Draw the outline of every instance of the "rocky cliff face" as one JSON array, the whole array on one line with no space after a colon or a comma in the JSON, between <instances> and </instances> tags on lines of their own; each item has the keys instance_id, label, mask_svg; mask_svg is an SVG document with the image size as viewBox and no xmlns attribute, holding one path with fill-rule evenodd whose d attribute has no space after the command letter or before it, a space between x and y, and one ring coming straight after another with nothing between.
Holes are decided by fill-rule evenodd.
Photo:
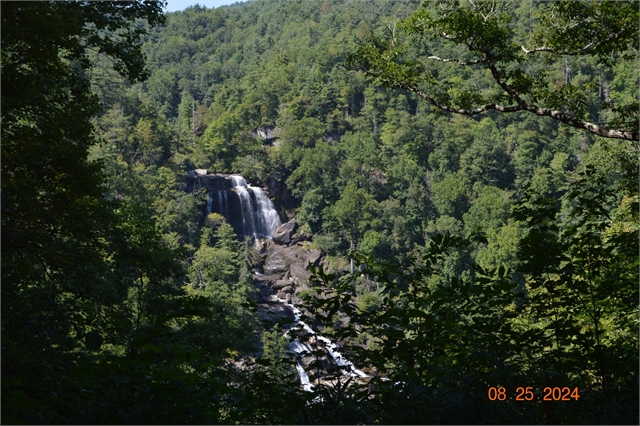
<instances>
[{"instance_id":1,"label":"rocky cliff face","mask_svg":"<svg viewBox=\"0 0 640 426\"><path fill-rule=\"evenodd\" d=\"M296 233L297 221L293 219L277 228L272 240L259 247L262 254L261 267L265 273L254 276L254 283L259 289L262 320L266 323L293 324L283 327L292 339L289 345L288 352L293 355L301 382L305 390L310 390L319 383L331 386L335 386L335 380L355 379L354 383L364 383L371 377L370 373L357 369L353 363L342 355L340 342L332 340L318 333L318 329L313 325L314 317L301 306L300 293L304 291L312 291L309 284L311 266L326 267L322 254L319 250L307 249L309 236L302 232ZM339 309L337 315L341 327L349 320ZM316 293L314 297L324 297Z\"/></svg>"},{"instance_id":2,"label":"rocky cliff face","mask_svg":"<svg viewBox=\"0 0 640 426\"><path fill-rule=\"evenodd\" d=\"M296 321L296 316L304 312L310 326L314 317L301 306L300 292L310 291L309 280L311 276L310 266L323 266L323 256L319 250L307 249L310 236L301 231L297 233L297 221L293 219L277 228L272 240L263 241L259 249L261 260L258 266L262 269L264 273L255 275L252 280L259 291L260 318L262 322L281 325ZM335 351L339 346L324 337L317 335L309 326L305 326L295 332L296 339L289 344L289 351L294 355L301 380L306 389L321 381L339 368L342 358L337 358ZM307 383L302 377L307 377Z\"/></svg>"},{"instance_id":3,"label":"rocky cliff face","mask_svg":"<svg viewBox=\"0 0 640 426\"><path fill-rule=\"evenodd\" d=\"M310 275L309 269L310 265L319 266L324 258L319 250L311 250L306 247L312 236L299 230L295 217L277 228L270 239L258 239L256 246L261 259L255 266L261 273L252 279L259 290L261 303L269 303L275 298L285 299L288 303L299 304L301 301L297 295L302 291L309 289L308 282ZM243 212L243 205L238 188L238 176L226 174L211 174L201 168L188 173L187 178L188 191L200 187L205 189L209 195L206 211L221 213L233 227L237 234L242 236L245 232L247 211ZM260 204L256 200L255 187L247 186L248 192L254 206ZM275 182L267 190L284 191Z\"/></svg>"},{"instance_id":4,"label":"rocky cliff face","mask_svg":"<svg viewBox=\"0 0 640 426\"><path fill-rule=\"evenodd\" d=\"M270 189L259 186L250 186L241 176L225 174L209 174L204 168L188 172L186 179L186 190L191 191L197 188L204 188L208 194L207 206L203 206L203 216L209 213L214 212L222 214L232 226L237 235L242 238L246 235L251 235L255 238L271 237L275 228L287 217L280 211L275 209L267 194L271 195Z\"/></svg>"},{"instance_id":5,"label":"rocky cliff face","mask_svg":"<svg viewBox=\"0 0 640 426\"><path fill-rule=\"evenodd\" d=\"M193 170L187 177L188 191L200 187L207 191L208 198L205 212L218 212L224 216L239 236L250 235L254 237L259 258L254 265L256 272L252 279L253 283L258 290L259 317L268 329L277 324L290 324L280 331L290 330L293 324L305 326L295 332L295 339L289 344L289 352L295 355L298 372L306 389L313 386L309 380L321 381L339 366L344 367L349 363L337 352L339 346L325 337L319 335L301 320L302 308L301 292L310 290L309 283L311 266L325 266L321 251L310 249L311 235L299 230L295 218L281 225L272 203L261 188L249 185L243 177L236 175L208 174L206 170ZM362 371L353 369L349 374L353 377L367 377ZM314 322L314 317L305 312L310 323ZM285 189L276 186L270 193Z\"/></svg>"},{"instance_id":6,"label":"rocky cliff face","mask_svg":"<svg viewBox=\"0 0 640 426\"><path fill-rule=\"evenodd\" d=\"M304 290L309 290L308 284L311 274L309 270L310 266L320 266L323 257L319 250L308 250L305 243L308 237L304 232L294 234L297 220L293 219L279 227L271 241L263 241L259 249L261 261L259 266L264 273L254 275L254 282L259 290L260 303L271 303L275 298L279 298L295 305L302 302L297 295Z\"/></svg>"}]
</instances>

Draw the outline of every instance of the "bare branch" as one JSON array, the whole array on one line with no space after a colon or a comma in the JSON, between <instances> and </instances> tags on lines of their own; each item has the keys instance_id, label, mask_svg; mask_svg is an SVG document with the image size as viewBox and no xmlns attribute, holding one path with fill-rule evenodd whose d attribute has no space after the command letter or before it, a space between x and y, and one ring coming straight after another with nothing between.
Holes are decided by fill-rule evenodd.
<instances>
[{"instance_id":1,"label":"bare branch","mask_svg":"<svg viewBox=\"0 0 640 426\"><path fill-rule=\"evenodd\" d=\"M502 80L499 71L488 57L486 62L491 72L494 79L499 86L517 102L521 110L529 111L537 115L550 117L576 128L583 129L603 137L630 140L640 140L640 136L638 132L627 132L607 129L596 124L575 118L564 112L547 108L540 107L534 104L530 104L520 97L518 93L514 91L511 87Z\"/></svg>"},{"instance_id":2,"label":"bare branch","mask_svg":"<svg viewBox=\"0 0 640 426\"><path fill-rule=\"evenodd\" d=\"M453 37L443 32L441 33L443 38L453 41L454 39Z\"/></svg>"},{"instance_id":3,"label":"bare branch","mask_svg":"<svg viewBox=\"0 0 640 426\"><path fill-rule=\"evenodd\" d=\"M540 47L529 50L527 49L523 46L521 46L521 49L524 51L525 55L529 55L530 53L543 52L553 52L553 50L545 46Z\"/></svg>"},{"instance_id":4,"label":"bare branch","mask_svg":"<svg viewBox=\"0 0 640 426\"><path fill-rule=\"evenodd\" d=\"M444 59L437 56L429 56L428 59L431 59L443 62L449 62L456 63L460 65L467 66L482 63L486 62L485 61L484 59L479 59L471 61L466 62L458 60L450 59Z\"/></svg>"},{"instance_id":5,"label":"bare branch","mask_svg":"<svg viewBox=\"0 0 640 426\"><path fill-rule=\"evenodd\" d=\"M594 123L577 119L564 112L541 107L527 102L518 95L510 86L503 82L498 71L493 63L487 58L486 62L496 82L517 104L509 106L503 106L495 103L487 104L471 109L466 109L454 108L438 101L420 89L405 82L401 82L393 81L387 78L380 78L380 75L358 67L352 68L362 71L367 75L374 77L379 78L381 82L388 86L403 89L414 93L421 97L434 106L444 111L463 115L472 116L491 110L495 110L501 112L508 112L527 111L540 116L547 116L555 119L575 128L586 130L597 135L609 138L637 141L640 140L640 136L638 132L629 132L607 129Z\"/></svg>"},{"instance_id":6,"label":"bare branch","mask_svg":"<svg viewBox=\"0 0 640 426\"><path fill-rule=\"evenodd\" d=\"M404 83L392 82L386 79L381 80L386 84L390 86L399 88L410 91L416 94L438 108L445 111L463 115L473 116L490 110L495 110L501 112L515 112L523 109L518 105L508 106L504 106L492 103L493 104L488 104L472 109L463 109L453 108L439 102L424 92L417 88Z\"/></svg>"},{"instance_id":7,"label":"bare branch","mask_svg":"<svg viewBox=\"0 0 640 426\"><path fill-rule=\"evenodd\" d=\"M523 46L520 48L525 52L525 56L531 53L543 52L547 52L552 53L559 55L566 55L573 56L587 54L593 48L596 43L592 42L579 49L574 51L556 50L546 46L539 47L531 49L527 49ZM599 44L603 44L615 39L619 37L619 33L615 33L610 35Z\"/></svg>"}]
</instances>

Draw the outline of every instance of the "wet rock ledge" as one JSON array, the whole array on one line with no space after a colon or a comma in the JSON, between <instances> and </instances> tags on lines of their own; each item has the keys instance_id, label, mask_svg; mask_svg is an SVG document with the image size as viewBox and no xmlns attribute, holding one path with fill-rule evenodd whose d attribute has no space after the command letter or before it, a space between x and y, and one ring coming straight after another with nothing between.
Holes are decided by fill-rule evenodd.
<instances>
[{"instance_id":1,"label":"wet rock ledge","mask_svg":"<svg viewBox=\"0 0 640 426\"><path fill-rule=\"evenodd\" d=\"M311 235L302 231L296 233L298 226L295 218L279 226L271 240L263 240L258 243L259 262L255 267L262 272L253 276L253 282L258 290L259 298L258 302L266 311L262 316L268 316L275 320L279 317L285 317L293 319L293 313L276 300L281 299L298 306L302 302L299 295L302 291L309 290L310 266L323 266L324 257L319 250L311 250L305 247L311 239Z\"/></svg>"}]
</instances>

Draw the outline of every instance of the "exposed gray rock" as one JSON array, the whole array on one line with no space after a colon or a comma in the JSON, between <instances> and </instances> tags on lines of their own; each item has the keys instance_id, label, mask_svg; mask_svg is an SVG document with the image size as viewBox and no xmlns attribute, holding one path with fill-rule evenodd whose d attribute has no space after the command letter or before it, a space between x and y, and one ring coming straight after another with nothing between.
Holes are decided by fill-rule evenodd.
<instances>
[{"instance_id":1,"label":"exposed gray rock","mask_svg":"<svg viewBox=\"0 0 640 426\"><path fill-rule=\"evenodd\" d=\"M267 126L263 126L265 127L258 128L251 132L252 136L258 136L264 141L268 142L272 142L279 136L281 132L279 128Z\"/></svg>"},{"instance_id":2,"label":"exposed gray rock","mask_svg":"<svg viewBox=\"0 0 640 426\"><path fill-rule=\"evenodd\" d=\"M336 370L337 365L333 359L325 349L320 356L308 355L299 359L300 364L308 373L312 377L319 372L321 376L326 375L328 371ZM322 350L323 347L315 344L315 340L313 337L306 343L312 351L317 349Z\"/></svg>"},{"instance_id":3,"label":"exposed gray rock","mask_svg":"<svg viewBox=\"0 0 640 426\"><path fill-rule=\"evenodd\" d=\"M274 283L280 280L283 274L275 274L273 275L254 275L252 278L254 285L258 291L258 296L261 301L268 301L274 292L271 287Z\"/></svg>"},{"instance_id":4,"label":"exposed gray rock","mask_svg":"<svg viewBox=\"0 0 640 426\"><path fill-rule=\"evenodd\" d=\"M294 317L292 311L280 303L265 303L260 305L260 308L258 312L258 318L260 321L277 322L283 323L282 322L284 319L293 321Z\"/></svg>"},{"instance_id":5,"label":"exposed gray rock","mask_svg":"<svg viewBox=\"0 0 640 426\"><path fill-rule=\"evenodd\" d=\"M293 246L289 247L275 245L267 250L267 255L264 269L267 274L282 272L288 271L290 264L301 260L304 255L305 250L298 246Z\"/></svg>"},{"instance_id":6,"label":"exposed gray rock","mask_svg":"<svg viewBox=\"0 0 640 426\"><path fill-rule=\"evenodd\" d=\"M305 267L303 263L292 263L289 268L291 276L299 285L304 285L308 284L311 274Z\"/></svg>"},{"instance_id":7,"label":"exposed gray rock","mask_svg":"<svg viewBox=\"0 0 640 426\"><path fill-rule=\"evenodd\" d=\"M290 245L297 244L298 242L307 241L311 241L312 237L312 236L304 231L300 231L299 233L294 235L291 239Z\"/></svg>"},{"instance_id":8,"label":"exposed gray rock","mask_svg":"<svg viewBox=\"0 0 640 426\"><path fill-rule=\"evenodd\" d=\"M278 299L284 300L295 305L307 315L310 314L304 309L303 302L299 296L300 292L309 289L309 280L312 273L308 270L312 265L322 266L324 262L324 257L320 250L309 250L297 244L284 245L267 239L258 248L261 259L264 263L264 275L257 275L252 278L259 291L259 299L263 302L279 303ZM297 228L293 219L286 228L293 232ZM307 238L304 232L299 233L296 238L302 234L303 238ZM286 241L286 232L282 232ZM317 297L324 297L320 293Z\"/></svg>"},{"instance_id":9,"label":"exposed gray rock","mask_svg":"<svg viewBox=\"0 0 640 426\"><path fill-rule=\"evenodd\" d=\"M213 191L230 189L233 185L233 184L228 175L220 174L206 174L206 169L204 174L198 172L198 168L195 172L201 186L205 188L209 191Z\"/></svg>"},{"instance_id":10,"label":"exposed gray rock","mask_svg":"<svg viewBox=\"0 0 640 426\"><path fill-rule=\"evenodd\" d=\"M253 281L261 285L266 285L270 286L276 282L280 280L282 280L283 274L281 273L275 273L273 274L266 274L254 275L253 277Z\"/></svg>"},{"instance_id":11,"label":"exposed gray rock","mask_svg":"<svg viewBox=\"0 0 640 426\"><path fill-rule=\"evenodd\" d=\"M271 288L275 290L280 290L291 285L291 281L289 280L279 280L272 285Z\"/></svg>"},{"instance_id":12,"label":"exposed gray rock","mask_svg":"<svg viewBox=\"0 0 640 426\"><path fill-rule=\"evenodd\" d=\"M288 268L290 262L283 253L276 253L273 255L268 255L265 262L265 268L264 266L265 273L271 273L285 272Z\"/></svg>"},{"instance_id":13,"label":"exposed gray rock","mask_svg":"<svg viewBox=\"0 0 640 426\"><path fill-rule=\"evenodd\" d=\"M308 263L305 265L308 269L308 266L312 265L313 266L319 266L321 262L322 258L322 253L318 250L313 250L307 259Z\"/></svg>"},{"instance_id":14,"label":"exposed gray rock","mask_svg":"<svg viewBox=\"0 0 640 426\"><path fill-rule=\"evenodd\" d=\"M290 244L291 240L293 234L297 228L297 222L295 218L294 218L278 227L272 239L276 244L285 245Z\"/></svg>"}]
</instances>

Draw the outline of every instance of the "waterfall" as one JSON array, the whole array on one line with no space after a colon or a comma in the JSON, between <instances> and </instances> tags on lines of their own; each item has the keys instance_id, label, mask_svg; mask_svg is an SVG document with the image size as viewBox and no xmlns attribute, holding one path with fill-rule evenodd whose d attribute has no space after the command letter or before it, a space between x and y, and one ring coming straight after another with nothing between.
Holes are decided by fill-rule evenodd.
<instances>
[{"instance_id":1,"label":"waterfall","mask_svg":"<svg viewBox=\"0 0 640 426\"><path fill-rule=\"evenodd\" d=\"M243 229L244 236L249 235L253 236L256 240L260 238L271 238L281 223L277 213L272 203L264 193L261 188L249 186L243 176L234 175L230 176L233 186L240 199Z\"/></svg>"},{"instance_id":2,"label":"waterfall","mask_svg":"<svg viewBox=\"0 0 640 426\"><path fill-rule=\"evenodd\" d=\"M265 237L272 237L276 230L281 224L277 211L274 208L273 204L260 188L252 187L256 200L259 213L258 217L260 230Z\"/></svg>"},{"instance_id":3,"label":"waterfall","mask_svg":"<svg viewBox=\"0 0 640 426\"><path fill-rule=\"evenodd\" d=\"M314 386L310 382L308 374L304 371L303 367L301 366L299 362L296 362L296 368L298 373L301 380L301 382L305 391L309 392L313 391Z\"/></svg>"},{"instance_id":4,"label":"waterfall","mask_svg":"<svg viewBox=\"0 0 640 426\"><path fill-rule=\"evenodd\" d=\"M224 210L223 193L224 191L217 191L218 207L218 209L219 213L224 215Z\"/></svg>"},{"instance_id":5,"label":"waterfall","mask_svg":"<svg viewBox=\"0 0 640 426\"><path fill-rule=\"evenodd\" d=\"M243 232L245 236L250 235L257 237L254 210L252 200L248 190L248 186L244 178L240 176L230 176L233 182L233 186L239 196L241 205L241 211L243 227Z\"/></svg>"},{"instance_id":6,"label":"waterfall","mask_svg":"<svg viewBox=\"0 0 640 426\"><path fill-rule=\"evenodd\" d=\"M207 212L208 214L212 213L212 206L213 200L211 194L211 193L208 194L207 205Z\"/></svg>"}]
</instances>

